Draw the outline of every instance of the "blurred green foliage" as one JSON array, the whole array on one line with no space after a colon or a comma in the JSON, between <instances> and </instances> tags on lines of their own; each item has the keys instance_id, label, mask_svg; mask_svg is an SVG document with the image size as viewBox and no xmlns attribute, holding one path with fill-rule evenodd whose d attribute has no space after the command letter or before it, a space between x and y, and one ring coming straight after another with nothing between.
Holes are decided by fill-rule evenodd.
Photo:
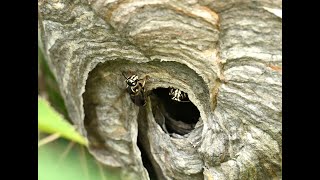
<instances>
[{"instance_id":1,"label":"blurred green foliage","mask_svg":"<svg viewBox=\"0 0 320 180\"><path fill-rule=\"evenodd\" d=\"M38 150L38 179L41 180L119 180L119 175L117 171L113 171L104 166L93 158L87 151L87 149L83 146L77 145L64 139L60 139L42 146ZM70 150L68 153L68 148Z\"/></svg>"},{"instance_id":2,"label":"blurred green foliage","mask_svg":"<svg viewBox=\"0 0 320 180\"><path fill-rule=\"evenodd\" d=\"M48 65L44 57L39 48L38 49L38 94L42 97L46 97L46 98L54 108L56 110L60 113L68 120L68 115L66 107L64 103L64 101L60 93L56 80L54 76L50 70Z\"/></svg>"},{"instance_id":3,"label":"blurred green foliage","mask_svg":"<svg viewBox=\"0 0 320 180\"><path fill-rule=\"evenodd\" d=\"M70 140L74 141L86 146L88 144L87 143L84 137L79 134L72 125L67 122L61 115L52 108L46 100L40 97L38 97L38 129L43 132L50 133L56 133L60 134L60 136L67 138Z\"/></svg>"}]
</instances>

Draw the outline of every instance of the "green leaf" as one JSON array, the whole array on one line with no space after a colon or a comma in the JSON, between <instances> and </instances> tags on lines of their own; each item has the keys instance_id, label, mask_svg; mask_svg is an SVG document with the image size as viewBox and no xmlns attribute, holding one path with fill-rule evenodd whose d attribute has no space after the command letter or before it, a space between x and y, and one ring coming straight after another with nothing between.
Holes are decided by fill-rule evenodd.
<instances>
[{"instance_id":1,"label":"green leaf","mask_svg":"<svg viewBox=\"0 0 320 180\"><path fill-rule=\"evenodd\" d=\"M38 179L41 180L120 180L120 169L105 166L97 161L95 159L86 149L85 147L75 144L71 149L67 150L71 144L68 140L62 139L58 139L54 143L50 143L38 149ZM68 153L65 152L68 151Z\"/></svg>"},{"instance_id":2,"label":"green leaf","mask_svg":"<svg viewBox=\"0 0 320 180\"><path fill-rule=\"evenodd\" d=\"M87 142L85 138L78 133L73 126L66 121L61 115L52 108L46 100L40 97L38 97L38 126L39 130L48 133L58 133L63 137L81 144L87 146Z\"/></svg>"}]
</instances>

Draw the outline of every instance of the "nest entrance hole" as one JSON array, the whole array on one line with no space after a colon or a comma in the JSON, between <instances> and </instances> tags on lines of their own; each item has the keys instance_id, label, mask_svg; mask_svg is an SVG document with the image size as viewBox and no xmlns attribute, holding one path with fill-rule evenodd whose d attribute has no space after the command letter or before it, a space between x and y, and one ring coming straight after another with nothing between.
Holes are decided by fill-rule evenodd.
<instances>
[{"instance_id":1,"label":"nest entrance hole","mask_svg":"<svg viewBox=\"0 0 320 180\"><path fill-rule=\"evenodd\" d=\"M153 114L157 122L165 132L170 134L175 133L181 135L185 135L193 130L200 117L200 113L198 109L190 100L182 102L177 101L172 99L171 94L169 96L170 88L158 88L153 90L152 89L151 97Z\"/></svg>"}]
</instances>

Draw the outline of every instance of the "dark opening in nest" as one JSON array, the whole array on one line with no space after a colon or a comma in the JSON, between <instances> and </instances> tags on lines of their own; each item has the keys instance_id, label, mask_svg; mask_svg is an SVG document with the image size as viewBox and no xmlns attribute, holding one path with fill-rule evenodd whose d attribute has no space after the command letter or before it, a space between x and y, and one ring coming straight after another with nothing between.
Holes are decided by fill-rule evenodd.
<instances>
[{"instance_id":1,"label":"dark opening in nest","mask_svg":"<svg viewBox=\"0 0 320 180\"><path fill-rule=\"evenodd\" d=\"M182 102L177 101L172 99L172 96L169 96L170 88L158 88L153 90L152 91L151 99L152 103L152 108L153 114L157 122L162 128L165 132L170 134L174 133L182 135L186 134L190 132L194 129L195 125L198 121L200 116L200 113L196 106L189 100Z\"/></svg>"}]
</instances>

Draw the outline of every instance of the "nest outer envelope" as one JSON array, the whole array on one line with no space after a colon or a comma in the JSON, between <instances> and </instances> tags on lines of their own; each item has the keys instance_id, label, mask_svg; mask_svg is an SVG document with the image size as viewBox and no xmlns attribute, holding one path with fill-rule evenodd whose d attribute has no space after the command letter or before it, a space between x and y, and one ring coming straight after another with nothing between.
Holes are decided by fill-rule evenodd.
<instances>
[{"instance_id":1,"label":"nest outer envelope","mask_svg":"<svg viewBox=\"0 0 320 180\"><path fill-rule=\"evenodd\" d=\"M282 43L282 19L265 8L281 9L281 1L214 1L170 1L166 0L144 1L108 1L104 0L90 1L50 0L38 1L39 11L39 43L56 78L70 117L77 128L89 141L89 151L100 161L109 166L122 167L122 179L149 179L148 173L143 165L140 151L137 145L138 134L159 179L282 179L282 173ZM157 121L152 111L152 99L148 97L146 106L142 109L134 105L125 91L123 72L136 74L140 77L149 76L145 86L147 91L157 88L175 87L187 92L190 99L200 112L200 118L193 131L183 136L172 137L163 131Z\"/></svg>"}]
</instances>

